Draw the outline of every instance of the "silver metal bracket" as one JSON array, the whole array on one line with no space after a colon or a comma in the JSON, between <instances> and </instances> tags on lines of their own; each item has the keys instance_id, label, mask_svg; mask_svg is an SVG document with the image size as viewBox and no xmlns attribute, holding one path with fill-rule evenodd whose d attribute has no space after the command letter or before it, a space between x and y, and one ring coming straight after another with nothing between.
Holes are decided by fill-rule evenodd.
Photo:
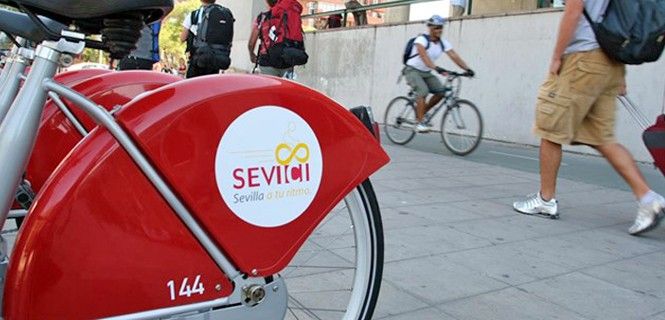
<instances>
[{"instance_id":1,"label":"silver metal bracket","mask_svg":"<svg viewBox=\"0 0 665 320\"><path fill-rule=\"evenodd\" d=\"M35 56L35 51L32 49L23 47L18 50L18 54L20 57L31 61L34 60Z\"/></svg>"},{"instance_id":2,"label":"silver metal bracket","mask_svg":"<svg viewBox=\"0 0 665 320\"><path fill-rule=\"evenodd\" d=\"M85 48L85 43L83 40L76 42L70 42L65 39L61 38L57 42L53 41L44 41L37 49L37 56L50 60L57 63L59 62L59 59L54 59L53 55L45 52L44 48L47 48L56 51L60 53L65 53L77 55L82 53Z\"/></svg>"}]
</instances>

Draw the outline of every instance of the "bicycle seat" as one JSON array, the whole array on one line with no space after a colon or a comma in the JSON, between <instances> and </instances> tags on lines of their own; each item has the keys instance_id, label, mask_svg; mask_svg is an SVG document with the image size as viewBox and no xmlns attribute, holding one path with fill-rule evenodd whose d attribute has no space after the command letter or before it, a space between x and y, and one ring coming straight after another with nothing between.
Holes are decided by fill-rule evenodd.
<instances>
[{"instance_id":1,"label":"bicycle seat","mask_svg":"<svg viewBox=\"0 0 665 320\"><path fill-rule=\"evenodd\" d=\"M172 9L174 5L174 0L113 0L109 1L89 0L0 0L0 2L13 6L21 5L32 10L37 13L59 21L94 19L102 18L118 14L130 12L137 12L144 15L146 23L157 21L167 15Z\"/></svg>"},{"instance_id":2,"label":"bicycle seat","mask_svg":"<svg viewBox=\"0 0 665 320\"><path fill-rule=\"evenodd\" d=\"M87 34L101 34L104 42L87 41L86 44L93 48L102 49L109 52L112 59L121 59L130 53L135 48L144 24L160 20L172 10L174 5L174 0L115 0L109 1L89 0L0 0L0 4L5 4L20 8L30 14L38 14L52 19L67 25L75 25L79 32ZM58 40L61 36L54 32L50 32L50 40Z\"/></svg>"},{"instance_id":3,"label":"bicycle seat","mask_svg":"<svg viewBox=\"0 0 665 320\"><path fill-rule=\"evenodd\" d=\"M25 14L12 11L0 8L0 30L11 35L18 36L33 42L40 42L48 39L48 36L43 29L39 27ZM49 29L59 33L62 29L66 28L66 26L53 20L41 16L40 19Z\"/></svg>"}]
</instances>

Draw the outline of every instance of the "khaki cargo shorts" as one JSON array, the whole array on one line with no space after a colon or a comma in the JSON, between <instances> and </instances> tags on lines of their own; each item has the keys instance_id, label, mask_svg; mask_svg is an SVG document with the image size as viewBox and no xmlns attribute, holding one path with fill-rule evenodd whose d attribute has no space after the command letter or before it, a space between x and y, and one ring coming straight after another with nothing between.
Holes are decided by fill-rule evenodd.
<instances>
[{"instance_id":1,"label":"khaki cargo shorts","mask_svg":"<svg viewBox=\"0 0 665 320\"><path fill-rule=\"evenodd\" d=\"M600 49L590 51L574 53L565 56L562 62L562 67L559 75L550 75L540 88L537 98L534 133L544 139L560 144L583 144L592 146L605 145L616 141L614 136L616 109L615 101L625 77L625 66L608 58Z\"/></svg>"},{"instance_id":2,"label":"khaki cargo shorts","mask_svg":"<svg viewBox=\"0 0 665 320\"><path fill-rule=\"evenodd\" d=\"M436 75L429 71L421 71L410 66L406 66L402 72L408 84L412 88L415 93L416 97L427 97L428 94L431 93L435 94L444 92L445 90L441 82Z\"/></svg>"}]
</instances>

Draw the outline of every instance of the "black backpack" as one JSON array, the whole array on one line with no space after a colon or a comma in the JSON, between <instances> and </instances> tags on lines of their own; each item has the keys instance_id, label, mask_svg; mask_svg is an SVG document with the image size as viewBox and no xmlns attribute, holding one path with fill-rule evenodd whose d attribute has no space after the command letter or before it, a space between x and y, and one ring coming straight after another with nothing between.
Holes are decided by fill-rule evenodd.
<instances>
[{"instance_id":1,"label":"black backpack","mask_svg":"<svg viewBox=\"0 0 665 320\"><path fill-rule=\"evenodd\" d=\"M626 64L639 64L658 60L665 47L665 1L659 0L610 0L607 8L600 21L593 21L585 8L584 15L592 27L601 48L609 57Z\"/></svg>"},{"instance_id":2,"label":"black backpack","mask_svg":"<svg viewBox=\"0 0 665 320\"><path fill-rule=\"evenodd\" d=\"M403 54L403 64L406 64L411 59L419 55L417 53L413 55L411 53L415 44L414 44L416 39L421 36L425 37L427 41L427 46L426 44L425 50L428 50L430 46L431 41L429 35L425 34L421 34L417 36L412 38L408 41ZM445 51L445 50L442 39L439 42L443 50Z\"/></svg>"},{"instance_id":3,"label":"black backpack","mask_svg":"<svg viewBox=\"0 0 665 320\"><path fill-rule=\"evenodd\" d=\"M193 43L194 51L194 61L199 68L206 69L219 69L226 70L230 65L230 52L232 44L234 31L233 26L235 20L230 10L220 5L212 4L204 8L201 13L203 16L197 30L197 34L194 39Z\"/></svg>"}]
</instances>

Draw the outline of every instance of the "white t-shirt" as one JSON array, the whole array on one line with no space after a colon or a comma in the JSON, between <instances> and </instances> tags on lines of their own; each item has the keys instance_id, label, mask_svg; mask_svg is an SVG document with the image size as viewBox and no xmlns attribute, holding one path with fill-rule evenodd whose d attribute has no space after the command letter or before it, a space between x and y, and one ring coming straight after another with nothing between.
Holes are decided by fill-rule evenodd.
<instances>
[{"instance_id":1,"label":"white t-shirt","mask_svg":"<svg viewBox=\"0 0 665 320\"><path fill-rule=\"evenodd\" d=\"M566 54L576 52L589 51L600 47L591 26L584 15L582 14L578 22L576 30L572 39L564 53ZM605 11L609 3L609 0L584 0L584 5L592 20L597 21Z\"/></svg>"},{"instance_id":2,"label":"white t-shirt","mask_svg":"<svg viewBox=\"0 0 665 320\"><path fill-rule=\"evenodd\" d=\"M202 20L202 16L201 12L203 9L203 7L200 8L195 11L199 11L196 15L198 16L198 20L196 24L192 24L191 19L191 12L189 13L184 17L182 26L186 29L191 31L194 35L197 35L198 26L201 22Z\"/></svg>"},{"instance_id":3,"label":"white t-shirt","mask_svg":"<svg viewBox=\"0 0 665 320\"><path fill-rule=\"evenodd\" d=\"M450 4L454 6L460 6L466 8L466 6L467 0L450 0Z\"/></svg>"},{"instance_id":4,"label":"white t-shirt","mask_svg":"<svg viewBox=\"0 0 665 320\"><path fill-rule=\"evenodd\" d=\"M415 56L407 61L407 65L424 72L430 71L430 68L426 65L422 59L418 54L417 48L416 44L420 44L427 49L426 51L430 59L434 62L442 56L444 52L447 52L453 49L452 45L446 40L442 38L439 42L430 41L428 49L427 44L427 38L423 35L421 35L416 38L410 56Z\"/></svg>"}]
</instances>

